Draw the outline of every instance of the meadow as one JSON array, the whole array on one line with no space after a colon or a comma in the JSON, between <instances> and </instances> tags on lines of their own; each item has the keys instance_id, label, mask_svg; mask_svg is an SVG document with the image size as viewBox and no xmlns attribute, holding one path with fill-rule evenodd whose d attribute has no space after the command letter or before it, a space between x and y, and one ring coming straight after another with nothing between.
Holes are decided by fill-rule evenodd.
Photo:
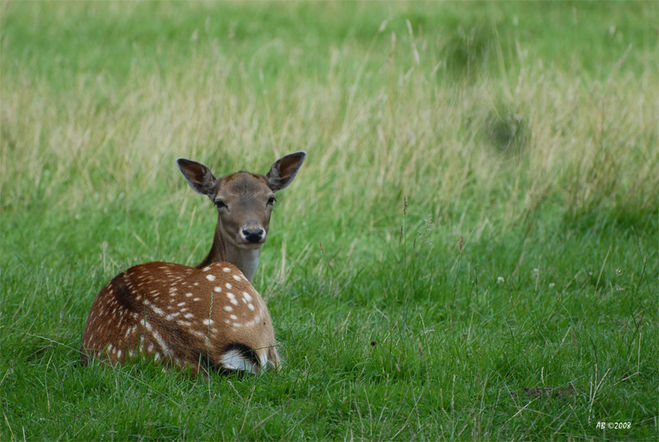
<instances>
[{"instance_id":1,"label":"meadow","mask_svg":"<svg viewBox=\"0 0 659 442\"><path fill-rule=\"evenodd\" d=\"M500 440L590 439L656 440L658 432L659 342L658 324L659 260L659 2L237 2L0 2L0 10L0 439L219 440L231 439ZM174 163L181 156L206 163L219 175L243 169L264 174L277 157L301 149L309 155L294 183L280 194L254 283L269 304L284 369L250 377L220 376L190 377L144 360L119 368L79 365L80 340L91 303L105 282L130 265L159 260L193 265L202 260L211 243L217 215L211 203L190 189Z\"/></svg>"}]
</instances>

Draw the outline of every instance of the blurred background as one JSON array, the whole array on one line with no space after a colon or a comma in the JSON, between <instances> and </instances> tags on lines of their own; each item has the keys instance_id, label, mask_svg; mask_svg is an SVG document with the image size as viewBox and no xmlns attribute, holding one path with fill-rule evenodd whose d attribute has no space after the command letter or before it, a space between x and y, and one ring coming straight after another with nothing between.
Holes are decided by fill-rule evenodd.
<instances>
[{"instance_id":1,"label":"blurred background","mask_svg":"<svg viewBox=\"0 0 659 442\"><path fill-rule=\"evenodd\" d=\"M595 419L633 415L637 438L656 431L656 345L647 354L645 340L656 343L659 98L658 2L117 2L0 2L0 348L3 355L0 388L4 390L5 436L34 438L61 434L98 435L112 422L120 439L134 432L152 437L326 437L403 438L430 437L593 437ZM240 169L265 174L275 158L302 149L308 157L292 186L281 192L254 284L268 300L289 373L237 386L246 396L252 386L288 389L293 403L260 403L244 415L253 430L197 426L209 413L192 409L159 415L157 398L148 402L149 388L193 402L205 395L203 387L182 393L155 369L134 393L144 405L133 422L116 410L136 400L115 392L108 397L82 386L102 382L134 385L132 375L77 370L74 365L84 321L94 296L108 280L127 266L157 260L196 265L209 249L217 217L211 203L188 187L174 161L181 156L209 164L217 177ZM576 386L567 403L547 401L536 405L545 418L521 413L525 388L565 388ZM50 416L51 402L72 403L82 389L108 417L82 425L74 417L89 412L71 405ZM229 422L243 410L223 380L216 380L217 398ZM54 365L63 387L45 387L38 379ZM303 403L306 396L332 404L327 415ZM374 414L383 413L369 424L346 417ZM30 429L28 416L37 415L44 426ZM46 402L30 400L44 390L53 396ZM338 385L345 393L326 387L314 392L313 385ZM608 388L601 403L593 388ZM256 425L268 413L276 416L264 426ZM290 409L301 418L294 426ZM164 425L144 426L151 419Z\"/></svg>"}]
</instances>

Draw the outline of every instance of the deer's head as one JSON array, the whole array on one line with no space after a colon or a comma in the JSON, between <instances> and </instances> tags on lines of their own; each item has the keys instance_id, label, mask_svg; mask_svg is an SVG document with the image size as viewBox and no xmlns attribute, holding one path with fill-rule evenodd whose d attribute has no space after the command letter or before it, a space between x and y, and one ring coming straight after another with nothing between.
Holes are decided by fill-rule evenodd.
<instances>
[{"instance_id":1,"label":"deer's head","mask_svg":"<svg viewBox=\"0 0 659 442\"><path fill-rule=\"evenodd\" d=\"M306 152L298 152L282 157L273 164L265 176L242 171L216 178L208 167L201 163L181 158L177 160L181 171L193 189L200 193L208 196L218 209L218 234L233 247L244 249L258 249L265 242L273 206L276 200L275 193L289 185L296 175L306 156Z\"/></svg>"}]
</instances>

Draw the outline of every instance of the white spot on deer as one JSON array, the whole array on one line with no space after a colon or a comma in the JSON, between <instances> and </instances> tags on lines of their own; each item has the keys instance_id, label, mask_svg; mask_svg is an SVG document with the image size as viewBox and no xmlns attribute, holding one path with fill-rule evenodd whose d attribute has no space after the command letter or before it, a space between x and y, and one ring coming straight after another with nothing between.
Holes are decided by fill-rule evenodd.
<instances>
[{"instance_id":1,"label":"white spot on deer","mask_svg":"<svg viewBox=\"0 0 659 442\"><path fill-rule=\"evenodd\" d=\"M236 320L238 319L236 315L235 314L231 314L230 317L231 319Z\"/></svg>"},{"instance_id":2,"label":"white spot on deer","mask_svg":"<svg viewBox=\"0 0 659 442\"><path fill-rule=\"evenodd\" d=\"M241 279L241 277L239 275L235 274L231 276L233 277L233 279L237 281L240 281Z\"/></svg>"},{"instance_id":3,"label":"white spot on deer","mask_svg":"<svg viewBox=\"0 0 659 442\"><path fill-rule=\"evenodd\" d=\"M193 318L194 316L194 314L190 313L186 313L185 315L184 313L184 318L189 319Z\"/></svg>"},{"instance_id":4,"label":"white spot on deer","mask_svg":"<svg viewBox=\"0 0 659 442\"><path fill-rule=\"evenodd\" d=\"M154 330L152 334L163 351L166 355L169 353L169 349L166 344L165 342L158 332Z\"/></svg>"},{"instance_id":5,"label":"white spot on deer","mask_svg":"<svg viewBox=\"0 0 659 442\"><path fill-rule=\"evenodd\" d=\"M215 286L213 290L217 293L218 293L222 292L222 288L219 286Z\"/></svg>"},{"instance_id":6,"label":"white spot on deer","mask_svg":"<svg viewBox=\"0 0 659 442\"><path fill-rule=\"evenodd\" d=\"M190 330L190 333L200 338L201 338L205 337L204 333L201 332L197 330Z\"/></svg>"},{"instance_id":7,"label":"white spot on deer","mask_svg":"<svg viewBox=\"0 0 659 442\"><path fill-rule=\"evenodd\" d=\"M214 275L210 274L208 275L206 275L206 279L210 281L213 281L217 278Z\"/></svg>"},{"instance_id":8,"label":"white spot on deer","mask_svg":"<svg viewBox=\"0 0 659 442\"><path fill-rule=\"evenodd\" d=\"M143 318L141 322L144 327L149 331L151 332L152 331L152 327L150 323L145 319Z\"/></svg>"},{"instance_id":9,"label":"white spot on deer","mask_svg":"<svg viewBox=\"0 0 659 442\"><path fill-rule=\"evenodd\" d=\"M160 353L156 352L154 356L154 360L156 360L156 361L160 359Z\"/></svg>"},{"instance_id":10,"label":"white spot on deer","mask_svg":"<svg viewBox=\"0 0 659 442\"><path fill-rule=\"evenodd\" d=\"M238 305L238 303L236 299L234 294L230 292L228 292L227 295L228 298L232 305Z\"/></svg>"},{"instance_id":11,"label":"white spot on deer","mask_svg":"<svg viewBox=\"0 0 659 442\"><path fill-rule=\"evenodd\" d=\"M183 327L189 327L193 324L192 323L188 321L179 320L175 322L177 323L177 324Z\"/></svg>"},{"instance_id":12,"label":"white spot on deer","mask_svg":"<svg viewBox=\"0 0 659 442\"><path fill-rule=\"evenodd\" d=\"M194 295L190 292L189 292L184 295L187 297L191 297Z\"/></svg>"},{"instance_id":13,"label":"white spot on deer","mask_svg":"<svg viewBox=\"0 0 659 442\"><path fill-rule=\"evenodd\" d=\"M235 327L240 328L238 327L242 327L243 324L241 323L234 322L232 325Z\"/></svg>"},{"instance_id":14,"label":"white spot on deer","mask_svg":"<svg viewBox=\"0 0 659 442\"><path fill-rule=\"evenodd\" d=\"M204 272L208 272L210 269L210 267L208 266L205 267L201 270Z\"/></svg>"},{"instance_id":15,"label":"white spot on deer","mask_svg":"<svg viewBox=\"0 0 659 442\"><path fill-rule=\"evenodd\" d=\"M202 299L198 297L194 297L196 298L193 298L193 301L197 302L201 300Z\"/></svg>"},{"instance_id":16,"label":"white spot on deer","mask_svg":"<svg viewBox=\"0 0 659 442\"><path fill-rule=\"evenodd\" d=\"M120 350L117 351L117 357L118 359L121 358L122 352L121 348Z\"/></svg>"},{"instance_id":17,"label":"white spot on deer","mask_svg":"<svg viewBox=\"0 0 659 442\"><path fill-rule=\"evenodd\" d=\"M225 267L224 266L223 271L228 273L229 272L231 271L231 268L227 267Z\"/></svg>"},{"instance_id":18,"label":"white spot on deer","mask_svg":"<svg viewBox=\"0 0 659 442\"><path fill-rule=\"evenodd\" d=\"M177 306L182 307L186 305L186 303L184 302L179 302L177 305Z\"/></svg>"},{"instance_id":19,"label":"white spot on deer","mask_svg":"<svg viewBox=\"0 0 659 442\"><path fill-rule=\"evenodd\" d=\"M204 325L213 325L214 323L215 322L211 319L204 319L203 322Z\"/></svg>"},{"instance_id":20,"label":"white spot on deer","mask_svg":"<svg viewBox=\"0 0 659 442\"><path fill-rule=\"evenodd\" d=\"M242 294L245 301L246 300L248 302L252 300L252 296L248 293L247 292L243 292Z\"/></svg>"},{"instance_id":21,"label":"white spot on deer","mask_svg":"<svg viewBox=\"0 0 659 442\"><path fill-rule=\"evenodd\" d=\"M227 305L226 305L223 307L225 311L230 312L234 309L231 306Z\"/></svg>"},{"instance_id":22,"label":"white spot on deer","mask_svg":"<svg viewBox=\"0 0 659 442\"><path fill-rule=\"evenodd\" d=\"M180 314L180 312L174 312L176 313L171 313L166 316L165 319L169 321L170 321L175 318L179 316Z\"/></svg>"},{"instance_id":23,"label":"white spot on deer","mask_svg":"<svg viewBox=\"0 0 659 442\"><path fill-rule=\"evenodd\" d=\"M250 304L249 302L248 307L251 311L254 311L255 309L254 305L251 302Z\"/></svg>"},{"instance_id":24,"label":"white spot on deer","mask_svg":"<svg viewBox=\"0 0 659 442\"><path fill-rule=\"evenodd\" d=\"M165 314L165 312L161 309L155 306L152 306L151 308L154 312L155 313L160 316L164 316Z\"/></svg>"},{"instance_id":25,"label":"white spot on deer","mask_svg":"<svg viewBox=\"0 0 659 442\"><path fill-rule=\"evenodd\" d=\"M231 284L227 282L226 284L225 282L225 286L227 289L231 289L232 287L232 285Z\"/></svg>"}]
</instances>

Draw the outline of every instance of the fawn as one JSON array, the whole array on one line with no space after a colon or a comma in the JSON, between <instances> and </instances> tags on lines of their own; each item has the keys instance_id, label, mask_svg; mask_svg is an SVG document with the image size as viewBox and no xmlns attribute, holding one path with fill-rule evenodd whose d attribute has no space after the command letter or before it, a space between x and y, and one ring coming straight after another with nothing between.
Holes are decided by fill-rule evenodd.
<instances>
[{"instance_id":1,"label":"fawn","mask_svg":"<svg viewBox=\"0 0 659 442\"><path fill-rule=\"evenodd\" d=\"M265 176L241 171L217 179L204 164L184 159L177 160L181 171L193 189L208 196L218 208L218 220L213 243L207 257L195 267L163 262L153 262L132 267L118 275L101 290L93 304L87 320L81 346L81 362L87 365L90 355L112 363L121 363L141 353L196 373L201 370L235 371L257 373L269 366L279 369L280 363L272 323L266 304L251 283L258 264L261 248L266 239L276 192L290 184L306 157L305 152L297 152L278 159Z\"/></svg>"}]
</instances>

